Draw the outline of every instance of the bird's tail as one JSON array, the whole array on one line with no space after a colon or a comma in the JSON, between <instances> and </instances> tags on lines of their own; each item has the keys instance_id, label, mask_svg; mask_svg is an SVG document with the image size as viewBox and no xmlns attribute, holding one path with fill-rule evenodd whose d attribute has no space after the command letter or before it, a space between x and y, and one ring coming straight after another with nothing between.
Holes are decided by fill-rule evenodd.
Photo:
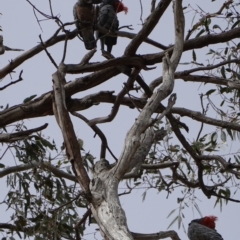
<instances>
[{"instance_id":1,"label":"bird's tail","mask_svg":"<svg viewBox=\"0 0 240 240\"><path fill-rule=\"evenodd\" d=\"M81 32L82 37L85 45L85 47L87 50L91 50L95 48L96 48L96 42L93 31L92 29L88 29L86 28L87 29L82 29Z\"/></svg>"}]
</instances>

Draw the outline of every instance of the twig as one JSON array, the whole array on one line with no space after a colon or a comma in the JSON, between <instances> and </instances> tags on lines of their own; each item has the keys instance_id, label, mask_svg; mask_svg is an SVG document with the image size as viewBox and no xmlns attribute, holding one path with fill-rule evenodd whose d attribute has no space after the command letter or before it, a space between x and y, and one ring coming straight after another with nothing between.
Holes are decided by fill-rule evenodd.
<instances>
[{"instance_id":1,"label":"twig","mask_svg":"<svg viewBox=\"0 0 240 240\"><path fill-rule=\"evenodd\" d=\"M151 12L153 12L155 10L156 0L152 0L151 5Z\"/></svg>"},{"instance_id":2,"label":"twig","mask_svg":"<svg viewBox=\"0 0 240 240\"><path fill-rule=\"evenodd\" d=\"M58 71L52 75L53 80L54 94L54 98L55 102L53 104L54 113L57 120L63 136L67 154L70 161L72 161L75 169L77 173L77 178L84 192L91 197L89 186L90 180L88 175L84 167L80 150L79 144L76 137L69 113L66 106L66 101L65 103L66 98L64 84L64 80L63 73Z\"/></svg>"},{"instance_id":3,"label":"twig","mask_svg":"<svg viewBox=\"0 0 240 240\"><path fill-rule=\"evenodd\" d=\"M221 7L217 12L209 14L209 13L201 18L198 22L199 23L194 24L194 25L191 30L189 30L187 35L185 39L186 40L188 40L194 31L206 21L206 19L214 17L218 16L216 15L221 15L223 10L226 8L227 9L229 5L233 3L233 0L228 0L227 2L223 3L223 5Z\"/></svg>"},{"instance_id":4,"label":"twig","mask_svg":"<svg viewBox=\"0 0 240 240\"><path fill-rule=\"evenodd\" d=\"M62 63L64 63L66 55L67 47L68 37L68 33L66 33L66 39L65 37L64 47L63 56L61 62Z\"/></svg>"},{"instance_id":5,"label":"twig","mask_svg":"<svg viewBox=\"0 0 240 240\"><path fill-rule=\"evenodd\" d=\"M204 114L204 116L206 112L205 111L203 103L203 94L201 94L200 97L201 104L202 110L202 114ZM197 136L196 141L197 142L200 136L203 129L203 127L204 123L202 121L200 129Z\"/></svg>"},{"instance_id":6,"label":"twig","mask_svg":"<svg viewBox=\"0 0 240 240\"><path fill-rule=\"evenodd\" d=\"M51 0L49 0L49 5L52 17L54 17L53 13Z\"/></svg>"},{"instance_id":7,"label":"twig","mask_svg":"<svg viewBox=\"0 0 240 240\"><path fill-rule=\"evenodd\" d=\"M51 55L48 51L45 45L42 40L41 35L39 35L40 41L41 39L41 43L43 47L43 48L50 60L52 62L56 69L58 69L58 67Z\"/></svg>"},{"instance_id":8,"label":"twig","mask_svg":"<svg viewBox=\"0 0 240 240\"><path fill-rule=\"evenodd\" d=\"M85 225L85 223L87 219L87 218L91 216L91 209L88 209L86 213L85 213L80 221L75 225L76 239L77 240L81 240L81 239L78 228L83 224Z\"/></svg>"},{"instance_id":9,"label":"twig","mask_svg":"<svg viewBox=\"0 0 240 240\"><path fill-rule=\"evenodd\" d=\"M22 72L20 72L18 80L13 81L6 85L0 88L0 92L1 91L10 86L10 85L17 84L15 83L19 82L23 80L22 76L23 70L20 71Z\"/></svg>"},{"instance_id":10,"label":"twig","mask_svg":"<svg viewBox=\"0 0 240 240\"><path fill-rule=\"evenodd\" d=\"M43 30L40 24L40 21L38 19L38 17L37 17L35 8L33 8L34 15L41 30L43 33Z\"/></svg>"},{"instance_id":11,"label":"twig","mask_svg":"<svg viewBox=\"0 0 240 240\"><path fill-rule=\"evenodd\" d=\"M47 211L50 211L48 212L52 214L56 212L62 208L66 206L76 200L81 196L83 195L83 193L81 190L77 195L77 196L73 198L73 199L62 205L54 209L50 209Z\"/></svg>"},{"instance_id":12,"label":"twig","mask_svg":"<svg viewBox=\"0 0 240 240\"><path fill-rule=\"evenodd\" d=\"M118 111L122 100L124 96L129 90L132 86L137 76L140 71L140 69L136 68L134 68L125 85L118 95L115 102L110 114L107 116L93 119L89 121L90 126L91 125L95 125L98 123L103 123L112 121L115 117Z\"/></svg>"},{"instance_id":13,"label":"twig","mask_svg":"<svg viewBox=\"0 0 240 240\"><path fill-rule=\"evenodd\" d=\"M101 149L100 158L105 158L106 152L105 154L106 150L106 148L115 160L117 162L118 160L113 153L109 147L107 143L107 140L105 136L101 130L95 125L91 126L89 124L89 120L87 119L83 116L78 113L73 113L71 114L80 118L86 122L96 133L98 136L99 134L100 139L102 140L102 144Z\"/></svg>"},{"instance_id":14,"label":"twig","mask_svg":"<svg viewBox=\"0 0 240 240\"><path fill-rule=\"evenodd\" d=\"M173 240L181 240L176 232L172 230L173 231L167 231L163 232L163 231L155 233L149 234L144 234L131 232L132 236L133 236L134 240L157 240L161 239L170 238Z\"/></svg>"},{"instance_id":15,"label":"twig","mask_svg":"<svg viewBox=\"0 0 240 240\"><path fill-rule=\"evenodd\" d=\"M131 29L132 25L124 25L126 26L122 26L118 28L118 31L124 28L126 28L130 30L134 30L133 29L132 27Z\"/></svg>"},{"instance_id":16,"label":"twig","mask_svg":"<svg viewBox=\"0 0 240 240\"><path fill-rule=\"evenodd\" d=\"M31 163L18 165L12 167L8 167L1 171L0 172L0 178L2 178L7 175L10 174L18 172L26 171L27 170L38 167L49 170L52 173L56 176L58 177L67 179L71 181L76 182L77 180L75 176L71 174L65 172L59 169L52 165L48 162L42 161L44 162L40 162L32 161Z\"/></svg>"},{"instance_id":17,"label":"twig","mask_svg":"<svg viewBox=\"0 0 240 240\"><path fill-rule=\"evenodd\" d=\"M140 4L141 11L140 16L140 21L142 22L142 26L144 24L143 21L142 17L143 15L143 11L142 2L143 1L139 0Z\"/></svg>"},{"instance_id":18,"label":"twig","mask_svg":"<svg viewBox=\"0 0 240 240\"><path fill-rule=\"evenodd\" d=\"M136 78L136 80L137 82L144 91L146 96L151 97L152 93L152 92L148 86L139 74ZM121 72L129 77L130 77L131 73L131 68L125 66L121 66L117 65L117 67ZM115 57L111 54L105 51L104 52L103 50L102 55L109 60L110 59L115 59Z\"/></svg>"},{"instance_id":19,"label":"twig","mask_svg":"<svg viewBox=\"0 0 240 240\"><path fill-rule=\"evenodd\" d=\"M79 64L82 65L84 65L90 62L88 61L93 57L97 50L95 49L90 50L92 51L88 51L88 52L82 59Z\"/></svg>"},{"instance_id":20,"label":"twig","mask_svg":"<svg viewBox=\"0 0 240 240\"><path fill-rule=\"evenodd\" d=\"M102 131L95 125L91 125L89 124L89 120L82 115L78 113L74 112L71 112L71 114L79 118L89 125L92 129L100 138L102 142L101 148L100 159L106 157L106 149L108 149L113 158L117 161L117 159L112 152L108 146L107 139Z\"/></svg>"},{"instance_id":21,"label":"twig","mask_svg":"<svg viewBox=\"0 0 240 240\"><path fill-rule=\"evenodd\" d=\"M8 143L24 139L33 133L38 132L36 131L40 131L46 128L47 128L48 124L47 123L37 128L35 128L28 130L15 133L9 134L0 134L0 142L5 142L5 143L9 142Z\"/></svg>"},{"instance_id":22,"label":"twig","mask_svg":"<svg viewBox=\"0 0 240 240\"><path fill-rule=\"evenodd\" d=\"M159 121L166 115L170 112L174 104L176 103L177 96L175 93L171 95L168 100L168 105L166 109L160 114L160 116L155 119L155 121Z\"/></svg>"},{"instance_id":23,"label":"twig","mask_svg":"<svg viewBox=\"0 0 240 240\"><path fill-rule=\"evenodd\" d=\"M144 40L144 39L148 37L148 36L152 31L158 22L161 17L168 7L171 2L171 0L164 0L160 1L157 7L151 14L149 18L142 28L136 36L129 44L126 48L124 54L126 56L131 56L135 54L138 48Z\"/></svg>"},{"instance_id":24,"label":"twig","mask_svg":"<svg viewBox=\"0 0 240 240\"><path fill-rule=\"evenodd\" d=\"M7 51L25 51L21 49L14 49L3 45L3 37L4 36L0 35L0 55L4 54L6 50Z\"/></svg>"}]
</instances>

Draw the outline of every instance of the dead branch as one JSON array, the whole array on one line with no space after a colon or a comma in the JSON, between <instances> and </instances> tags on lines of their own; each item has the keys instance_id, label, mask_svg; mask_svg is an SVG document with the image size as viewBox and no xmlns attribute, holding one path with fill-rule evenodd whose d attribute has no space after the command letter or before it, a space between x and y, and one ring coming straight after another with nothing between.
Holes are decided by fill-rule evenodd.
<instances>
[{"instance_id":1,"label":"dead branch","mask_svg":"<svg viewBox=\"0 0 240 240\"><path fill-rule=\"evenodd\" d=\"M62 74L63 73L57 72L53 74L54 101L55 99L54 106L55 111L54 113L57 120L63 136L65 145L66 146L66 150L69 160L73 161L74 168L77 173L77 178L83 190L87 194L89 194L89 184L90 180L86 171L83 165L82 156L81 158L80 148L76 137L70 117L66 106L65 97L65 90L63 84L65 80Z\"/></svg>"},{"instance_id":2,"label":"dead branch","mask_svg":"<svg viewBox=\"0 0 240 240\"><path fill-rule=\"evenodd\" d=\"M140 45L147 37L152 31L171 2L171 0L161 0L154 11L151 14L149 18L142 28L136 36L129 44L126 48L124 54L126 56L131 56L135 54L137 50Z\"/></svg>"},{"instance_id":3,"label":"dead branch","mask_svg":"<svg viewBox=\"0 0 240 240\"><path fill-rule=\"evenodd\" d=\"M108 149L113 158L117 161L118 160L112 152L108 146L107 139L102 131L95 125L91 125L89 124L89 120L82 115L78 113L74 112L71 112L71 114L81 119L89 125L93 130L100 138L102 142L101 147L100 158L105 158L106 156L106 149Z\"/></svg>"},{"instance_id":4,"label":"dead branch","mask_svg":"<svg viewBox=\"0 0 240 240\"><path fill-rule=\"evenodd\" d=\"M182 79L185 81L199 82L210 83L221 85L225 85L231 87L231 88L240 89L240 84L233 81L227 80L222 78L216 77L210 76L212 77L207 76L197 75L190 75L191 73L199 71L206 71L214 69L227 64L233 63L240 64L240 61L237 59L233 59L231 60L227 60L214 65L204 66L206 67L200 67L182 71L180 72L175 72L175 79ZM153 91L156 87L162 83L162 77L159 77L151 82L149 85L150 90ZM142 96L146 98L146 93Z\"/></svg>"},{"instance_id":5,"label":"dead branch","mask_svg":"<svg viewBox=\"0 0 240 240\"><path fill-rule=\"evenodd\" d=\"M20 104L13 107L0 112L0 127L4 126L10 123L27 118L32 118L36 117L50 115L54 115L51 106L51 93L47 93L38 98L33 101L26 104ZM101 103L109 103L113 104L116 100L116 96L111 92L107 91L103 92L103 91L96 94L88 95L82 99L74 99L68 100L68 104L67 104L69 111L79 111L87 109L94 105ZM224 121L213 118L206 116L200 112L194 111L189 109L173 107L170 112L173 114L178 114L183 117L184 116L188 117L194 120L208 124L224 128L240 131L240 127L239 124L229 121ZM79 91L83 91L94 86L99 84L110 76L117 74L116 69L111 71L104 71L103 75L96 73L93 74L92 78L86 77L81 78L78 82L71 82L65 85L66 93L66 97L68 97L75 93ZM127 106L131 108L136 108L142 109L147 102L145 99L134 98L124 97L121 102L121 106ZM154 113L160 113L165 110L159 106ZM90 79L92 81L85 81Z\"/></svg>"},{"instance_id":6,"label":"dead branch","mask_svg":"<svg viewBox=\"0 0 240 240\"><path fill-rule=\"evenodd\" d=\"M56 176L62 178L68 179L68 180L76 182L77 180L75 176L71 174L65 172L57 168L48 162L47 161L43 161L35 162L37 161L32 161L32 162L28 164L24 164L18 165L12 167L8 167L1 171L0 172L0 178L13 173L20 172L35 168L39 167L45 169L49 170L51 172Z\"/></svg>"},{"instance_id":7,"label":"dead branch","mask_svg":"<svg viewBox=\"0 0 240 240\"><path fill-rule=\"evenodd\" d=\"M95 49L93 49L87 53L82 59L79 64L80 65L87 65L85 64L89 63L90 60L96 52L98 50Z\"/></svg>"},{"instance_id":8,"label":"dead branch","mask_svg":"<svg viewBox=\"0 0 240 240\"><path fill-rule=\"evenodd\" d=\"M176 94L172 94L169 98L168 101L168 105L166 109L160 114L161 115L157 117L155 121L159 121L170 112L173 106L176 102L177 96Z\"/></svg>"},{"instance_id":9,"label":"dead branch","mask_svg":"<svg viewBox=\"0 0 240 240\"><path fill-rule=\"evenodd\" d=\"M32 129L28 130L15 133L9 134L0 134L0 142L5 143L10 143L15 141L22 140L26 138L33 133L40 131L46 128L47 128L48 124L47 123L37 128Z\"/></svg>"},{"instance_id":10,"label":"dead branch","mask_svg":"<svg viewBox=\"0 0 240 240\"><path fill-rule=\"evenodd\" d=\"M170 168L174 166L179 166L179 162L165 162L167 163L153 164L142 164L141 167L143 169L161 169Z\"/></svg>"},{"instance_id":11,"label":"dead branch","mask_svg":"<svg viewBox=\"0 0 240 240\"><path fill-rule=\"evenodd\" d=\"M151 97L144 107L142 111L132 127L127 134L123 150L117 164L113 169L114 173L120 180L128 170L130 165L133 160L133 156L140 145L140 137L145 131L152 123L151 116L156 110L159 106L159 103L168 96L172 92L174 85L174 73L179 61L182 54L183 45L184 23L184 17L182 7L182 1L178 0L175 4L174 12L175 24L175 41L178 41L175 44L176 47L173 51L172 56L170 60L167 54L163 59L163 74L164 82L159 88ZM157 9L160 7L158 5Z\"/></svg>"},{"instance_id":12,"label":"dead branch","mask_svg":"<svg viewBox=\"0 0 240 240\"><path fill-rule=\"evenodd\" d=\"M135 33L133 33L121 31L112 32L105 30L107 29L100 28L98 25L97 30L99 31L110 36L111 36L115 37L113 36L123 37L131 39L133 39L138 35ZM168 47L164 45L149 38L146 38L142 41L156 47L163 50L166 50Z\"/></svg>"},{"instance_id":13,"label":"dead branch","mask_svg":"<svg viewBox=\"0 0 240 240\"><path fill-rule=\"evenodd\" d=\"M118 112L121 102L121 101L126 93L131 90L132 87L134 82L140 71L140 69L138 69L134 68L131 74L123 88L118 95L115 102L113 107L112 108L111 113L107 116L93 119L89 121L89 125L95 125L101 123L109 122L113 120Z\"/></svg>"},{"instance_id":14,"label":"dead branch","mask_svg":"<svg viewBox=\"0 0 240 240\"><path fill-rule=\"evenodd\" d=\"M51 55L48 51L42 40L41 35L39 35L40 40L44 50L46 53L46 54L52 63L55 67L57 70L58 68L58 67L56 63Z\"/></svg>"},{"instance_id":15,"label":"dead branch","mask_svg":"<svg viewBox=\"0 0 240 240\"><path fill-rule=\"evenodd\" d=\"M132 232L132 234L134 238L134 240L157 240L161 239L170 238L173 240L181 240L176 232L172 230L173 231L168 231L164 232L162 231L157 233L149 234L144 234L136 233Z\"/></svg>"},{"instance_id":16,"label":"dead branch","mask_svg":"<svg viewBox=\"0 0 240 240\"><path fill-rule=\"evenodd\" d=\"M89 64L85 65L75 64L65 64L65 73L77 74L81 73L98 71L101 70L111 67L115 67L118 65L126 66L131 67L135 67L140 69L149 70L155 69L155 67L153 68L147 68L142 58L137 56L133 56L135 57L120 57L112 59L98 63Z\"/></svg>"},{"instance_id":17,"label":"dead branch","mask_svg":"<svg viewBox=\"0 0 240 240\"><path fill-rule=\"evenodd\" d=\"M223 3L223 4L217 12L213 13L209 13L204 16L195 24L194 25L192 28L193 29L188 30L188 33L185 39L186 40L188 40L194 31L198 29L199 26L203 25L206 20L217 16L217 15L221 15L223 10L226 8L226 10L229 6L229 5L233 3L233 0L228 0L227 2Z\"/></svg>"},{"instance_id":18,"label":"dead branch","mask_svg":"<svg viewBox=\"0 0 240 240\"><path fill-rule=\"evenodd\" d=\"M136 81L144 91L146 96L151 97L152 93L152 92L149 88L147 84L145 82L139 74L136 78ZM117 65L117 67L121 72L129 77L130 77L131 73L131 71L132 71L130 67L122 66ZM109 53L104 51L102 55L108 59L114 59L114 57L111 53L110 55Z\"/></svg>"},{"instance_id":19,"label":"dead branch","mask_svg":"<svg viewBox=\"0 0 240 240\"><path fill-rule=\"evenodd\" d=\"M17 83L23 80L22 76L23 70L21 70L19 76L18 80L13 81L8 84L7 84L4 86L0 88L0 92L1 91L12 85Z\"/></svg>"},{"instance_id":20,"label":"dead branch","mask_svg":"<svg viewBox=\"0 0 240 240\"><path fill-rule=\"evenodd\" d=\"M234 38L238 38L240 37L240 33L239 28L234 28L234 29L218 34L211 34L192 39L185 41L183 50L184 52L193 49L199 49L211 44L215 44L229 41ZM152 65L158 63L156 62L161 62L165 54L165 52L159 52L161 53L151 54L146 54L141 56L146 60L146 65ZM173 46L172 46L166 50L169 54L170 55L172 54Z\"/></svg>"},{"instance_id":21,"label":"dead branch","mask_svg":"<svg viewBox=\"0 0 240 240\"><path fill-rule=\"evenodd\" d=\"M21 49L19 49L11 48L4 45L3 44L3 37L4 36L0 35L0 55L4 54L6 50L7 51L25 51Z\"/></svg>"}]
</instances>

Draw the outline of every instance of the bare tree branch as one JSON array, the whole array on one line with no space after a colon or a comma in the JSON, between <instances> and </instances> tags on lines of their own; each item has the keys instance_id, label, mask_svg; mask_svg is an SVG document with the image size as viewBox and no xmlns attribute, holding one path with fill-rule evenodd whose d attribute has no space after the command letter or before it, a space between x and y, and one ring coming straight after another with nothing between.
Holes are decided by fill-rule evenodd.
<instances>
[{"instance_id":1,"label":"bare tree branch","mask_svg":"<svg viewBox=\"0 0 240 240\"><path fill-rule=\"evenodd\" d=\"M7 51L25 51L21 49L16 49L8 47L4 45L3 44L3 37L4 36L0 35L0 55L4 54L6 50Z\"/></svg>"},{"instance_id":2,"label":"bare tree branch","mask_svg":"<svg viewBox=\"0 0 240 240\"><path fill-rule=\"evenodd\" d=\"M170 238L173 240L181 240L176 232L172 230L173 231L169 231L163 232L163 231L156 233L148 234L144 234L136 233L132 232L132 234L134 238L134 240L157 240L161 239Z\"/></svg>"},{"instance_id":3,"label":"bare tree branch","mask_svg":"<svg viewBox=\"0 0 240 240\"><path fill-rule=\"evenodd\" d=\"M65 90L63 86L65 80L60 72L53 73L54 92L54 96L55 102L54 106L55 112L55 116L58 122L61 129L64 140L65 145L67 154L70 161L73 161L74 168L77 173L77 178L83 190L87 194L89 194L89 184L90 180L86 171L83 165L82 156L81 158L80 148L76 137L70 117L66 107L65 96Z\"/></svg>"},{"instance_id":4,"label":"bare tree branch","mask_svg":"<svg viewBox=\"0 0 240 240\"><path fill-rule=\"evenodd\" d=\"M115 102L111 112L108 116L97 118L90 120L89 123L91 125L95 125L101 123L109 122L112 121L115 117L119 109L119 107L124 96L132 87L134 82L140 71L140 69L133 68L132 72L123 88L118 95Z\"/></svg>"},{"instance_id":5,"label":"bare tree branch","mask_svg":"<svg viewBox=\"0 0 240 240\"><path fill-rule=\"evenodd\" d=\"M181 50L183 45L184 23L182 19L183 16L181 3L183 1L177 1L175 8L174 14L175 22L175 32L176 36L175 40L178 41L171 60L168 58L168 54L163 60L163 74L164 82L160 87L151 97L144 107L142 111L134 124L127 134L123 150L119 159L119 161L113 170L118 179L121 179L127 171L132 170L128 168L132 163L134 154L140 145L140 137L145 131L152 123L151 119L151 115L155 112L158 107L160 102L168 96L172 92L174 85L174 72L178 63L177 63L180 59L182 52Z\"/></svg>"},{"instance_id":6,"label":"bare tree branch","mask_svg":"<svg viewBox=\"0 0 240 240\"><path fill-rule=\"evenodd\" d=\"M25 171L34 168L39 167L44 169L48 169L51 172L56 176L61 178L65 178L71 181L72 181L76 182L77 180L75 176L65 172L57 168L48 162L44 161L45 162L39 161L40 162L32 161L31 163L27 164L23 164L11 167L8 167L1 171L0 172L0 178L1 178L9 174Z\"/></svg>"},{"instance_id":7,"label":"bare tree branch","mask_svg":"<svg viewBox=\"0 0 240 240\"><path fill-rule=\"evenodd\" d=\"M98 71L101 70L111 67L115 67L118 65L134 67L141 69L147 70L151 70L155 68L150 68L146 67L146 66L143 59L140 57L135 56L133 57L122 57L111 59L107 61L99 62L101 63L81 65L82 64L65 64L65 73L77 74L81 73Z\"/></svg>"},{"instance_id":8,"label":"bare tree branch","mask_svg":"<svg viewBox=\"0 0 240 240\"><path fill-rule=\"evenodd\" d=\"M46 128L47 128L48 124L47 123L37 128L32 129L28 130L15 133L9 134L0 134L0 142L10 143L15 141L22 140L26 138L33 133L40 131Z\"/></svg>"},{"instance_id":9,"label":"bare tree branch","mask_svg":"<svg viewBox=\"0 0 240 240\"><path fill-rule=\"evenodd\" d=\"M211 83L221 85L225 85L231 87L231 88L240 89L240 84L236 82L217 77L210 76L196 75L190 75L191 73L199 71L205 71L214 69L227 64L234 63L239 64L240 62L238 59L231 59L233 60L228 60L221 62L218 64L195 68L179 72L175 72L175 79L182 79L185 81L200 82L207 83ZM162 83L162 77L159 77L151 82L148 87L153 91L156 87ZM146 97L146 94L144 94L143 97Z\"/></svg>"},{"instance_id":10,"label":"bare tree branch","mask_svg":"<svg viewBox=\"0 0 240 240\"><path fill-rule=\"evenodd\" d=\"M117 161L118 160L112 152L108 146L107 139L102 131L95 125L91 125L89 122L89 120L82 115L78 113L74 112L71 112L71 114L81 119L89 125L93 130L100 138L102 142L101 147L100 158L105 158L106 156L106 149L108 149L113 158Z\"/></svg>"},{"instance_id":11,"label":"bare tree branch","mask_svg":"<svg viewBox=\"0 0 240 240\"><path fill-rule=\"evenodd\" d=\"M0 88L0 92L1 91L12 85L17 83L23 80L22 76L23 70L21 70L19 76L18 80L13 81L8 84L7 84L4 86Z\"/></svg>"},{"instance_id":12,"label":"bare tree branch","mask_svg":"<svg viewBox=\"0 0 240 240\"><path fill-rule=\"evenodd\" d=\"M202 48L211 44L215 44L229 41L235 38L239 38L240 37L240 33L239 28L234 28L234 29L218 34L211 34L188 40L184 42L183 52L193 49L197 49ZM151 54L146 54L141 56L146 60L146 65L153 65L159 62L161 62L165 54L165 52L159 52L161 53ZM172 54L173 46L166 50L169 54L170 55Z\"/></svg>"},{"instance_id":13,"label":"bare tree branch","mask_svg":"<svg viewBox=\"0 0 240 240\"><path fill-rule=\"evenodd\" d=\"M165 12L171 1L172 0L161 0L154 11L151 14L149 18L142 28L136 36L129 44L126 48L124 54L126 56L131 56L135 54L137 50L140 45L147 37L152 31L162 16L164 12Z\"/></svg>"},{"instance_id":14,"label":"bare tree branch","mask_svg":"<svg viewBox=\"0 0 240 240\"><path fill-rule=\"evenodd\" d=\"M195 24L194 25L188 32L187 36L186 36L185 40L188 40L194 31L198 29L199 26L203 25L206 20L210 18L216 17L217 15L221 15L223 10L226 8L226 10L229 6L229 5L233 3L233 0L228 0L227 2L223 3L223 4L217 12L213 13L209 13L204 16Z\"/></svg>"}]
</instances>

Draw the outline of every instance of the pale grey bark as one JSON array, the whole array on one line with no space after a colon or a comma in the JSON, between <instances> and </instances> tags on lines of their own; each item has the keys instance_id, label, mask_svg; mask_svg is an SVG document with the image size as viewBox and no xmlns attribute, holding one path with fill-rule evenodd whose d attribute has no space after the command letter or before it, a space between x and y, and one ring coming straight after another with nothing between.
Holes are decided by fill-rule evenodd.
<instances>
[{"instance_id":1,"label":"pale grey bark","mask_svg":"<svg viewBox=\"0 0 240 240\"><path fill-rule=\"evenodd\" d=\"M174 74L182 53L183 48L184 18L181 5L182 1L178 0L175 3L174 13L175 21L175 47L170 61L167 52L163 60L163 83L151 97L146 104L133 125L127 134L122 152L118 162L111 170L111 168L107 160L102 159L95 164L93 174L93 178L90 185L90 189L92 196L91 210L100 228L102 235L105 239L116 240L125 239L123 240L134 239L128 228L125 213L120 204L117 191L119 183L126 173L131 171L134 167L138 168L140 155L145 158L149 148L143 148L143 144L147 137L154 139L151 130L146 131L154 122L152 115L158 107L160 102L172 93L174 86ZM170 102L174 102L172 98ZM167 114L168 110L164 112Z\"/></svg>"},{"instance_id":2,"label":"pale grey bark","mask_svg":"<svg viewBox=\"0 0 240 240\"><path fill-rule=\"evenodd\" d=\"M63 171L54 166L48 162L46 161L40 161L38 162L34 161L30 162L32 163L18 165L10 167L7 167L1 171L0 172L0 178L1 178L9 174L29 170L33 168L37 168L38 167L43 169L47 169L55 175L55 176L64 178L74 182L77 181L76 177L73 175Z\"/></svg>"}]
</instances>

